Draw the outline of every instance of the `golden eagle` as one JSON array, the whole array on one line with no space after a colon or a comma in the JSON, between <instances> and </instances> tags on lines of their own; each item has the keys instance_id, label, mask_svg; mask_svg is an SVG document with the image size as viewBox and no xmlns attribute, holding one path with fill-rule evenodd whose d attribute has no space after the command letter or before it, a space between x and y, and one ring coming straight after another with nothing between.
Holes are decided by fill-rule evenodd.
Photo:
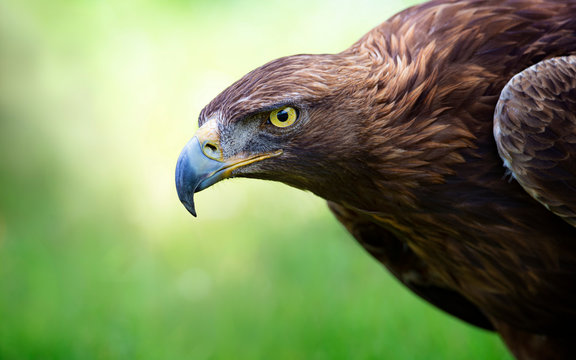
<instances>
[{"instance_id":1,"label":"golden eagle","mask_svg":"<svg viewBox=\"0 0 576 360\"><path fill-rule=\"evenodd\" d=\"M349 48L338 54L298 55L281 58L257 68L227 88L201 111L198 131L181 152L176 171L178 197L194 216L193 194L227 177L248 177L279 181L314 193L327 200L332 211L359 243L411 290L439 308L471 324L497 331L514 355L521 359L576 359L576 105L576 1L518 0L437 0L409 8L376 27Z\"/></svg>"}]
</instances>

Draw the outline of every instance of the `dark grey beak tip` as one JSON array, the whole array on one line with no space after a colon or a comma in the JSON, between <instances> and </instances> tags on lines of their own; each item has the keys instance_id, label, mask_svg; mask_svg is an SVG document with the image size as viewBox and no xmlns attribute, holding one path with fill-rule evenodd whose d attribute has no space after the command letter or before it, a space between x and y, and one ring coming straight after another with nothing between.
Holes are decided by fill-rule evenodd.
<instances>
[{"instance_id":1,"label":"dark grey beak tip","mask_svg":"<svg viewBox=\"0 0 576 360\"><path fill-rule=\"evenodd\" d=\"M195 210L194 205L192 202L191 207L187 207L187 210L195 217L197 217L196 211Z\"/></svg>"},{"instance_id":2,"label":"dark grey beak tip","mask_svg":"<svg viewBox=\"0 0 576 360\"><path fill-rule=\"evenodd\" d=\"M194 216L195 217L197 217L197 212L196 214L195 206L194 202L193 197L190 197L189 201L184 202L183 200L182 202L183 204L190 214Z\"/></svg>"}]
</instances>

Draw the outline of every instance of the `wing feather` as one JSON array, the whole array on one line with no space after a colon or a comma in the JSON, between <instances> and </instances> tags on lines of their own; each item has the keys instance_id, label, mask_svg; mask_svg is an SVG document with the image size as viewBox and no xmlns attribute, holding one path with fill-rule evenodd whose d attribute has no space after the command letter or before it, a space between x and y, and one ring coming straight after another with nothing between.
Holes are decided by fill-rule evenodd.
<instances>
[{"instance_id":1,"label":"wing feather","mask_svg":"<svg viewBox=\"0 0 576 360\"><path fill-rule=\"evenodd\" d=\"M494 134L500 155L512 175L531 196L572 225L576 227L576 56L566 56L543 61L525 70L513 77L503 90L496 108L494 120Z\"/></svg>"}]
</instances>

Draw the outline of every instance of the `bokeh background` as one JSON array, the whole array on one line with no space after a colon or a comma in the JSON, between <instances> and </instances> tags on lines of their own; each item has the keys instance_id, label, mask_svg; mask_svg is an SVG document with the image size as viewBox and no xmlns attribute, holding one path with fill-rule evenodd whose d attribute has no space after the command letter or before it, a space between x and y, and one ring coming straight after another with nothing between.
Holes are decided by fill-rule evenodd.
<instances>
[{"instance_id":1,"label":"bokeh background","mask_svg":"<svg viewBox=\"0 0 576 360\"><path fill-rule=\"evenodd\" d=\"M171 0L1 0L0 5L0 359L510 359L497 337L442 314L404 289L355 243L328 211L322 200L279 184L250 180L225 181L197 195L198 219L192 218L178 202L172 179L178 152L195 130L198 113L210 99L249 70L275 58L296 53L338 52L351 44L365 32L414 1L354 0L291 1Z\"/></svg>"}]
</instances>

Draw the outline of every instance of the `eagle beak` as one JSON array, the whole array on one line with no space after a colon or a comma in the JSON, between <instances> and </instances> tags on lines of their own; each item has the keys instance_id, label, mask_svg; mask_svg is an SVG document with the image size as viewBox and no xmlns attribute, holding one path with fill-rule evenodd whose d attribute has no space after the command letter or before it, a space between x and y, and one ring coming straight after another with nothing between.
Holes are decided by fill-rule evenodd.
<instances>
[{"instance_id":1,"label":"eagle beak","mask_svg":"<svg viewBox=\"0 0 576 360\"><path fill-rule=\"evenodd\" d=\"M240 154L224 160L219 140L216 123L212 120L203 125L197 132L193 138L185 145L179 157L176 168L175 179L177 191L180 200L186 208L193 216L197 216L195 209L193 197L195 193L208 187L223 179L231 177L233 170L264 159L279 155L283 152L280 150L274 152L248 156Z\"/></svg>"},{"instance_id":2,"label":"eagle beak","mask_svg":"<svg viewBox=\"0 0 576 360\"><path fill-rule=\"evenodd\" d=\"M215 183L223 178L224 172L218 172L226 166L226 163L216 160L207 156L202 149L201 141L195 136L184 147L179 157L176 168L176 176L175 176L177 192L180 200L186 208L193 216L197 216L195 209L193 197L195 193Z\"/></svg>"}]
</instances>

